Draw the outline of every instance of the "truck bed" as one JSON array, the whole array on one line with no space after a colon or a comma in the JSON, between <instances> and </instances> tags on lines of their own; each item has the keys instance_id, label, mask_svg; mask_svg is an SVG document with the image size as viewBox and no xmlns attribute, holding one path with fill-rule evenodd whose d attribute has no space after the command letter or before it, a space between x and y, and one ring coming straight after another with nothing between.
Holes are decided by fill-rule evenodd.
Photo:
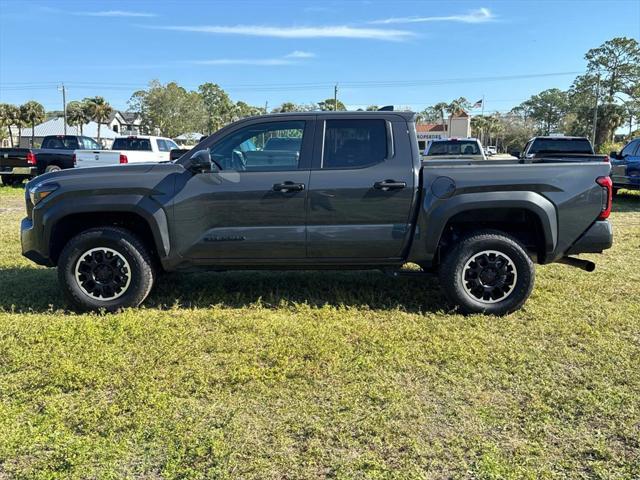
<instances>
[{"instance_id":1,"label":"truck bed","mask_svg":"<svg viewBox=\"0 0 640 480\"><path fill-rule=\"evenodd\" d=\"M438 218L455 210L484 209L490 212L495 208L503 209L508 206L545 212L540 218L551 218L547 225L542 225L548 232L549 240L538 260L543 264L561 259L583 233L595 222L600 213L603 199L601 186L596 183L596 179L609 176L611 165L607 162L579 162L558 158L518 159L474 161L448 160L422 162L422 186L424 193L423 207L427 211L420 217L430 219L429 224L417 226L431 232L445 226L439 225ZM426 250L435 250L436 245L426 244ZM499 216L500 212L496 210L495 215ZM433 234L436 239L440 234Z\"/></svg>"}]
</instances>

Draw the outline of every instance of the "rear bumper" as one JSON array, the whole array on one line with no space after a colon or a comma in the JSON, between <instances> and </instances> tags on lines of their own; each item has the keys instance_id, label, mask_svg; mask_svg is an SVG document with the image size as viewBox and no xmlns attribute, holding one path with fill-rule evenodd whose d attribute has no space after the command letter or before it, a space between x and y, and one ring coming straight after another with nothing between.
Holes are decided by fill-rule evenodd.
<instances>
[{"instance_id":1,"label":"rear bumper","mask_svg":"<svg viewBox=\"0 0 640 480\"><path fill-rule=\"evenodd\" d=\"M568 255L584 253L601 253L602 251L611 247L613 243L613 233L611 225L607 220L602 221L596 221L572 246L564 255Z\"/></svg>"},{"instance_id":2,"label":"rear bumper","mask_svg":"<svg viewBox=\"0 0 640 480\"><path fill-rule=\"evenodd\" d=\"M42 235L38 234L31 219L25 217L21 222L21 237L22 255L39 265L48 266L53 266L52 262L42 250L39 241L42 237Z\"/></svg>"},{"instance_id":3,"label":"rear bumper","mask_svg":"<svg viewBox=\"0 0 640 480\"><path fill-rule=\"evenodd\" d=\"M0 176L26 176L33 177L38 174L36 166L30 167L12 167L0 166Z\"/></svg>"}]
</instances>

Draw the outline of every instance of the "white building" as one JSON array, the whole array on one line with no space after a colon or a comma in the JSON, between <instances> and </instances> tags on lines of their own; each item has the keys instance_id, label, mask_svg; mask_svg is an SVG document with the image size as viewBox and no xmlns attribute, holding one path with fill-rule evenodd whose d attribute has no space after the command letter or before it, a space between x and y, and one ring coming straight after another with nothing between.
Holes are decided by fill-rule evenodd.
<instances>
[{"instance_id":1,"label":"white building","mask_svg":"<svg viewBox=\"0 0 640 480\"><path fill-rule=\"evenodd\" d=\"M461 112L460 114L452 116L445 120L445 124L437 123L420 123L416 125L416 131L420 151L423 151L428 140L443 138L466 138L471 136L470 116L465 112Z\"/></svg>"}]
</instances>

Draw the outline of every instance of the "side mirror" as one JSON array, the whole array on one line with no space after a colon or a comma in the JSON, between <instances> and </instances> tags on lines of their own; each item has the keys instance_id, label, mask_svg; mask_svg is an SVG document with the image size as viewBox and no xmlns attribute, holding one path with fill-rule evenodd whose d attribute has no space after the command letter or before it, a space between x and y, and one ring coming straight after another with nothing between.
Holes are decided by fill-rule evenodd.
<instances>
[{"instance_id":1,"label":"side mirror","mask_svg":"<svg viewBox=\"0 0 640 480\"><path fill-rule=\"evenodd\" d=\"M516 150L513 150L509 152L510 155L516 157L516 158L520 158L521 152Z\"/></svg>"},{"instance_id":2,"label":"side mirror","mask_svg":"<svg viewBox=\"0 0 640 480\"><path fill-rule=\"evenodd\" d=\"M612 151L611 153L610 151L609 157L613 159L618 159L619 157L619 156L618 152L614 151Z\"/></svg>"},{"instance_id":3,"label":"side mirror","mask_svg":"<svg viewBox=\"0 0 640 480\"><path fill-rule=\"evenodd\" d=\"M189 169L195 173L205 173L216 172L219 170L212 161L209 149L204 149L196 152L190 159Z\"/></svg>"}]
</instances>

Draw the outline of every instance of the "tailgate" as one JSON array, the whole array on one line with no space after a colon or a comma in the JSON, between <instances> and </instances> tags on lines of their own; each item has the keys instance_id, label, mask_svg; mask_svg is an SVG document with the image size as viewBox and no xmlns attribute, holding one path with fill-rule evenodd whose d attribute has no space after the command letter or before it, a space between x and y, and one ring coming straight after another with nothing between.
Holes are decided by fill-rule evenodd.
<instances>
[{"instance_id":1,"label":"tailgate","mask_svg":"<svg viewBox=\"0 0 640 480\"><path fill-rule=\"evenodd\" d=\"M76 160L76 168L92 167L105 166L119 164L119 160L120 152L116 151L94 150L75 150Z\"/></svg>"},{"instance_id":2,"label":"tailgate","mask_svg":"<svg viewBox=\"0 0 640 480\"><path fill-rule=\"evenodd\" d=\"M20 148L6 148L4 149L0 149L0 168L10 169L14 167L28 167L32 166L27 161L27 154L31 150Z\"/></svg>"}]
</instances>

